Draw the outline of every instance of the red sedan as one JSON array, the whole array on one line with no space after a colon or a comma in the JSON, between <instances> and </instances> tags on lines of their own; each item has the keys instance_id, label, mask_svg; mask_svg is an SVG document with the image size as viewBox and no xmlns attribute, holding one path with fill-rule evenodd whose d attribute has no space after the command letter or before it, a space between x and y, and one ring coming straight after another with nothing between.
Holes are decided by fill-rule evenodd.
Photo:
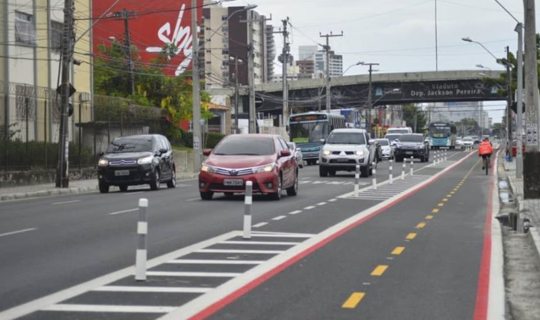
<instances>
[{"instance_id":1,"label":"red sedan","mask_svg":"<svg viewBox=\"0 0 540 320\"><path fill-rule=\"evenodd\" d=\"M289 196L295 196L298 191L298 164L291 152L285 140L280 135L258 134L235 134L224 137L213 150L208 149L204 150L204 155L208 157L201 167L199 175L199 185L200 195L203 200L211 200L215 192L222 192L227 196L231 196L235 193L245 193L245 186L247 181L253 181L253 193L269 195L276 200L280 199L284 189Z\"/></svg>"}]
</instances>

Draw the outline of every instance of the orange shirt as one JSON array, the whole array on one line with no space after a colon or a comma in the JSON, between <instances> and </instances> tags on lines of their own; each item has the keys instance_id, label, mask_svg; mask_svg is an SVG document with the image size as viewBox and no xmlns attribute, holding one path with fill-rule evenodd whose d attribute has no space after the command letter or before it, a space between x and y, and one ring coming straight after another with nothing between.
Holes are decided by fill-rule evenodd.
<instances>
[{"instance_id":1,"label":"orange shirt","mask_svg":"<svg viewBox=\"0 0 540 320\"><path fill-rule=\"evenodd\" d=\"M483 155L492 154L493 150L493 147L492 147L490 142L488 141L482 141L479 146L478 150L480 156Z\"/></svg>"}]
</instances>

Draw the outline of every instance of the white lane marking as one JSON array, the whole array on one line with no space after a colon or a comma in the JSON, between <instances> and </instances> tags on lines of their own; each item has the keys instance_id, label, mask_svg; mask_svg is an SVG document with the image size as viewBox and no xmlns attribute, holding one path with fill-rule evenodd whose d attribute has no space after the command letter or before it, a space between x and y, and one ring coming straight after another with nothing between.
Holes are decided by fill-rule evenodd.
<instances>
[{"instance_id":1,"label":"white lane marking","mask_svg":"<svg viewBox=\"0 0 540 320\"><path fill-rule=\"evenodd\" d=\"M322 206L327 204L327 202L321 202L316 205L318 206Z\"/></svg>"},{"instance_id":2,"label":"white lane marking","mask_svg":"<svg viewBox=\"0 0 540 320\"><path fill-rule=\"evenodd\" d=\"M57 311L80 312L100 312L123 313L157 313L161 314L170 312L177 308L172 306L127 306L105 305L96 305L62 304L56 304L40 310L49 311Z\"/></svg>"},{"instance_id":3,"label":"white lane marking","mask_svg":"<svg viewBox=\"0 0 540 320\"><path fill-rule=\"evenodd\" d=\"M197 197L199 198L193 198L185 200L185 201L190 202L201 200L201 198Z\"/></svg>"},{"instance_id":4,"label":"white lane marking","mask_svg":"<svg viewBox=\"0 0 540 320\"><path fill-rule=\"evenodd\" d=\"M107 214L112 215L116 215L125 213L129 213L134 212L140 210L137 208L131 208L133 209L122 210L109 213Z\"/></svg>"},{"instance_id":5,"label":"white lane marking","mask_svg":"<svg viewBox=\"0 0 540 320\"><path fill-rule=\"evenodd\" d=\"M310 210L315 208L315 206L308 206L303 209L305 210Z\"/></svg>"},{"instance_id":6,"label":"white lane marking","mask_svg":"<svg viewBox=\"0 0 540 320\"><path fill-rule=\"evenodd\" d=\"M68 204L80 202L82 200L69 200L69 201L53 202L52 205L57 205Z\"/></svg>"},{"instance_id":7,"label":"white lane marking","mask_svg":"<svg viewBox=\"0 0 540 320\"><path fill-rule=\"evenodd\" d=\"M253 250L233 249L202 249L195 252L204 253L236 253L255 254L278 254L283 252L286 250Z\"/></svg>"},{"instance_id":8,"label":"white lane marking","mask_svg":"<svg viewBox=\"0 0 540 320\"><path fill-rule=\"evenodd\" d=\"M334 202L338 200L335 198L328 200L328 202Z\"/></svg>"},{"instance_id":9,"label":"white lane marking","mask_svg":"<svg viewBox=\"0 0 540 320\"><path fill-rule=\"evenodd\" d=\"M224 241L223 244L238 244L257 245L295 245L299 243L297 242L286 242L268 241Z\"/></svg>"},{"instance_id":10,"label":"white lane marking","mask_svg":"<svg viewBox=\"0 0 540 320\"><path fill-rule=\"evenodd\" d=\"M28 228L26 229L25 229L14 231L4 233L0 234L0 237L3 237L18 234L33 231L38 229L36 228Z\"/></svg>"},{"instance_id":11,"label":"white lane marking","mask_svg":"<svg viewBox=\"0 0 540 320\"><path fill-rule=\"evenodd\" d=\"M147 271L146 274L147 276L168 277L235 277L237 276L242 274L240 273L235 273L213 272L176 272L154 271Z\"/></svg>"},{"instance_id":12,"label":"white lane marking","mask_svg":"<svg viewBox=\"0 0 540 320\"><path fill-rule=\"evenodd\" d=\"M309 238L315 236L315 234L296 233L276 232L255 231L254 233L253 231L253 237L277 237L296 238Z\"/></svg>"},{"instance_id":13,"label":"white lane marking","mask_svg":"<svg viewBox=\"0 0 540 320\"><path fill-rule=\"evenodd\" d=\"M290 212L287 214L294 215L298 214L302 212L302 210L297 210Z\"/></svg>"},{"instance_id":14,"label":"white lane marking","mask_svg":"<svg viewBox=\"0 0 540 320\"><path fill-rule=\"evenodd\" d=\"M253 225L253 228L259 228L264 226L268 224L267 222L263 222Z\"/></svg>"},{"instance_id":15,"label":"white lane marking","mask_svg":"<svg viewBox=\"0 0 540 320\"><path fill-rule=\"evenodd\" d=\"M283 215L281 216L280 216L272 218L272 220L277 221L282 220L286 218L287 217Z\"/></svg>"},{"instance_id":16,"label":"white lane marking","mask_svg":"<svg viewBox=\"0 0 540 320\"><path fill-rule=\"evenodd\" d=\"M165 263L174 264L211 264L238 265L257 265L266 262L266 260L220 260L200 259L175 259L177 260L172 260Z\"/></svg>"},{"instance_id":17,"label":"white lane marking","mask_svg":"<svg viewBox=\"0 0 540 320\"><path fill-rule=\"evenodd\" d=\"M174 293L204 293L209 291L214 288L185 287L149 287L127 286L102 286L104 287L97 288L91 291L110 292L151 292Z\"/></svg>"}]
</instances>

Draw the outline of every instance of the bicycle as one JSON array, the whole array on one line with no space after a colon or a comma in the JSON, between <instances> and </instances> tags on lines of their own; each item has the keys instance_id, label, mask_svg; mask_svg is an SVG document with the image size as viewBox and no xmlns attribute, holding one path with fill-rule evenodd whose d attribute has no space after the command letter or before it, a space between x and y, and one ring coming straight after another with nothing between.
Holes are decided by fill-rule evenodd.
<instances>
[{"instance_id":1,"label":"bicycle","mask_svg":"<svg viewBox=\"0 0 540 320\"><path fill-rule=\"evenodd\" d=\"M483 166L482 169L485 169L485 174L488 175L488 174L490 155L482 155Z\"/></svg>"}]
</instances>

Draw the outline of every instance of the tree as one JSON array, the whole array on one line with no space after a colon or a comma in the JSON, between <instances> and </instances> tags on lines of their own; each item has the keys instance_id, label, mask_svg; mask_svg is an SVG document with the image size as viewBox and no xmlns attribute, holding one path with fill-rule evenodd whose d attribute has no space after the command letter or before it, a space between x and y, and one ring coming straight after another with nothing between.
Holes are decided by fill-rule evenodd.
<instances>
[{"instance_id":1,"label":"tree","mask_svg":"<svg viewBox=\"0 0 540 320\"><path fill-rule=\"evenodd\" d=\"M413 128L413 132L423 132L423 131L427 124L426 116L424 111L418 109L416 105L412 104L407 104L403 106L403 120L405 121L407 126Z\"/></svg>"}]
</instances>

